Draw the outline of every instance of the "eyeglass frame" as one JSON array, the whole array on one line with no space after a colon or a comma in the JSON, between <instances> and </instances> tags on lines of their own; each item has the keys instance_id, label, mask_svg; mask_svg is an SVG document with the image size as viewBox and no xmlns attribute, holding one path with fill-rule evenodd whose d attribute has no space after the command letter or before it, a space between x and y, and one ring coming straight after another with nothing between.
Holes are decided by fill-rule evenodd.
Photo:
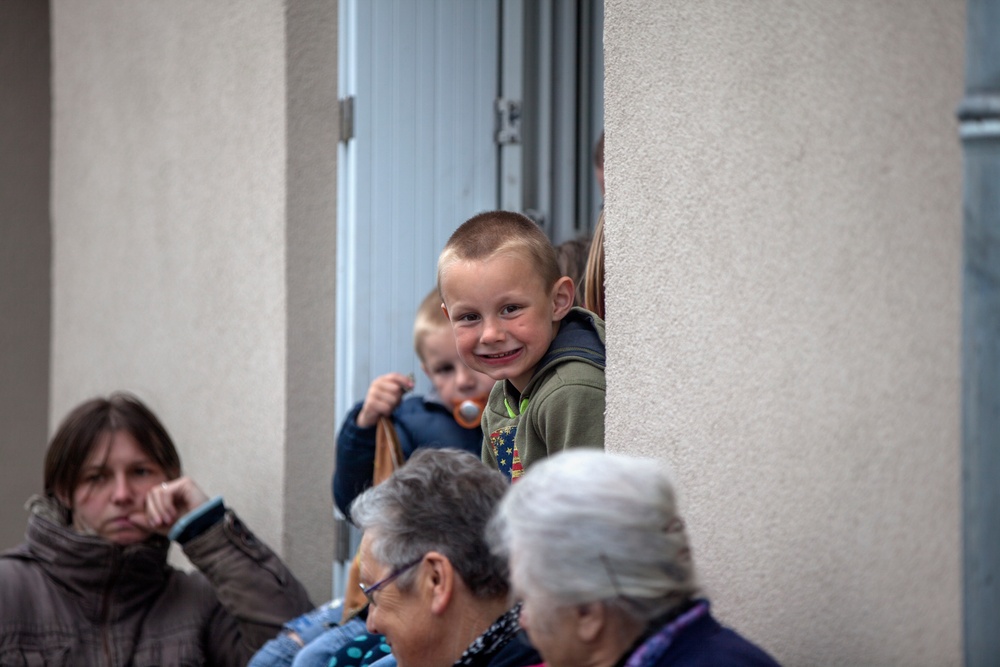
<instances>
[{"instance_id":1,"label":"eyeglass frame","mask_svg":"<svg viewBox=\"0 0 1000 667\"><path fill-rule=\"evenodd\" d=\"M422 554L419 558L396 569L387 576L368 587L361 583L358 584L369 605L373 606L377 605L374 598L374 593L383 587L396 579L406 572L420 564L423 560L426 554Z\"/></svg>"}]
</instances>

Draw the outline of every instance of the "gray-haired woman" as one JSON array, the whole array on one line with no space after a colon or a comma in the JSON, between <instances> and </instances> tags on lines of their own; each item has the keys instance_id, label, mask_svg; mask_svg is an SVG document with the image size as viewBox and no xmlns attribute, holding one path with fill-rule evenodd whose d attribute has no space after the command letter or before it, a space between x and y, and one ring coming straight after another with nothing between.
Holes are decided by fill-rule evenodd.
<instances>
[{"instance_id":1,"label":"gray-haired woman","mask_svg":"<svg viewBox=\"0 0 1000 667\"><path fill-rule=\"evenodd\" d=\"M384 635L400 667L448 667L454 664L469 667L523 667L541 662L537 652L528 645L518 624L516 610L510 608L506 561L490 552L485 536L486 526L508 485L500 473L487 467L476 457L463 451L443 449L419 449L404 466L383 483L362 493L350 508L353 521L364 531L359 552L362 589L369 600L367 627L370 632Z\"/></svg>"},{"instance_id":2,"label":"gray-haired woman","mask_svg":"<svg viewBox=\"0 0 1000 667\"><path fill-rule=\"evenodd\" d=\"M523 601L520 619L531 640L550 667L645 667L710 665L773 666L777 663L766 653L711 617L707 600L697 598L698 587L683 522L677 512L674 491L668 476L655 462L592 450L569 450L538 463L508 492L491 527L496 551L509 557L513 590Z\"/></svg>"}]
</instances>

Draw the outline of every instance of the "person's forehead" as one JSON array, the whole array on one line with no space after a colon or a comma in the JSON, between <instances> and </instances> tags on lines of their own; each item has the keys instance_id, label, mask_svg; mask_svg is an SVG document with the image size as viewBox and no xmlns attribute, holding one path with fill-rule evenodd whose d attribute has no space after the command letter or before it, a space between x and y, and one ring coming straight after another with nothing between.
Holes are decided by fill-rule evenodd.
<instances>
[{"instance_id":1,"label":"person's forehead","mask_svg":"<svg viewBox=\"0 0 1000 667\"><path fill-rule=\"evenodd\" d=\"M117 434L117 431L106 430L98 434L85 458L83 465L84 468L104 466L112 452L112 444Z\"/></svg>"},{"instance_id":2,"label":"person's forehead","mask_svg":"<svg viewBox=\"0 0 1000 667\"><path fill-rule=\"evenodd\" d=\"M371 544L373 537L371 531L366 531L363 535L359 546L360 568L360 574L363 580L367 580L371 582L381 577L381 574L387 567L372 555Z\"/></svg>"},{"instance_id":3,"label":"person's forehead","mask_svg":"<svg viewBox=\"0 0 1000 667\"><path fill-rule=\"evenodd\" d=\"M516 254L507 253L494 255L481 260L467 260L463 261L461 270L454 275L454 280L442 285L447 297L454 299L458 297L458 302L471 301L501 301L508 297L529 294L545 295L546 291L542 276L535 265L526 258ZM478 280L484 273L490 276L488 280Z\"/></svg>"},{"instance_id":4,"label":"person's forehead","mask_svg":"<svg viewBox=\"0 0 1000 667\"><path fill-rule=\"evenodd\" d=\"M105 465L109 460L128 462L151 462L152 458L131 433L123 429L113 431L106 431L99 435L87 456L84 465L88 467Z\"/></svg>"},{"instance_id":5,"label":"person's forehead","mask_svg":"<svg viewBox=\"0 0 1000 667\"><path fill-rule=\"evenodd\" d=\"M422 351L425 355L432 355L436 357L448 357L454 354L457 354L456 350L454 334L450 325L445 324L440 327L429 331L425 336L421 344Z\"/></svg>"}]
</instances>

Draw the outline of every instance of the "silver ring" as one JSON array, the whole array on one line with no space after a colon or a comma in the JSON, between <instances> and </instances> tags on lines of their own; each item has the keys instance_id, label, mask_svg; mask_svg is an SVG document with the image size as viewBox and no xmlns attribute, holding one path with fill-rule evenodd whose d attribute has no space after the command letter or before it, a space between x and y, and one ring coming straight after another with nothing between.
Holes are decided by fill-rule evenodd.
<instances>
[{"instance_id":1,"label":"silver ring","mask_svg":"<svg viewBox=\"0 0 1000 667\"><path fill-rule=\"evenodd\" d=\"M161 486L162 489L166 490L167 488L167 482L162 482L160 486Z\"/></svg>"}]
</instances>

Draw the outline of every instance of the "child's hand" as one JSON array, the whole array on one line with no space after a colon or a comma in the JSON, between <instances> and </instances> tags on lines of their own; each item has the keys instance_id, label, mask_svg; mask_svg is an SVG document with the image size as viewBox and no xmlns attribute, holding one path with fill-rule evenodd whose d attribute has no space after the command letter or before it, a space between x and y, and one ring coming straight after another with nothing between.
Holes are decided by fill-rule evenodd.
<instances>
[{"instance_id":1,"label":"child's hand","mask_svg":"<svg viewBox=\"0 0 1000 667\"><path fill-rule=\"evenodd\" d=\"M362 407L356 419L357 427L366 428L374 426L380 417L384 416L388 417L400 404L405 393L413 389L414 383L412 378L399 373L388 373L377 378L371 383Z\"/></svg>"}]
</instances>

